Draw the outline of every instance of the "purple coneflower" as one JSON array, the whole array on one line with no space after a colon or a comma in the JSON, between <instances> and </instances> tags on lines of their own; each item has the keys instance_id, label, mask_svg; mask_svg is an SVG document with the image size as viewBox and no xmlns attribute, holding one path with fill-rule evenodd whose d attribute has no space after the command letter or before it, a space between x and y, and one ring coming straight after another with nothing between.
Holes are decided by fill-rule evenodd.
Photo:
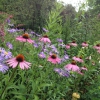
<instances>
[{"instance_id":1,"label":"purple coneflower","mask_svg":"<svg viewBox=\"0 0 100 100\"><path fill-rule=\"evenodd\" d=\"M86 42L84 42L80 45L82 45L82 47L88 47L88 43Z\"/></svg>"},{"instance_id":2,"label":"purple coneflower","mask_svg":"<svg viewBox=\"0 0 100 100\"><path fill-rule=\"evenodd\" d=\"M77 72L80 72L80 69L76 64L74 61L70 64L68 64L65 66L64 67L65 70L69 70Z\"/></svg>"},{"instance_id":3,"label":"purple coneflower","mask_svg":"<svg viewBox=\"0 0 100 100\"><path fill-rule=\"evenodd\" d=\"M70 43L70 46L72 46L76 47L77 45L78 44L74 41Z\"/></svg>"},{"instance_id":4,"label":"purple coneflower","mask_svg":"<svg viewBox=\"0 0 100 100\"><path fill-rule=\"evenodd\" d=\"M74 56L72 59L77 62L83 63L84 61L83 62L82 57L78 57Z\"/></svg>"},{"instance_id":5,"label":"purple coneflower","mask_svg":"<svg viewBox=\"0 0 100 100\"><path fill-rule=\"evenodd\" d=\"M98 44L92 48L95 48L93 49L100 50L100 44Z\"/></svg>"},{"instance_id":6,"label":"purple coneflower","mask_svg":"<svg viewBox=\"0 0 100 100\"><path fill-rule=\"evenodd\" d=\"M21 36L16 37L16 41L17 40L21 42L28 42L32 44L33 42L34 44L34 40L31 40L28 34L26 33Z\"/></svg>"},{"instance_id":7,"label":"purple coneflower","mask_svg":"<svg viewBox=\"0 0 100 100\"><path fill-rule=\"evenodd\" d=\"M48 61L54 64L60 63L61 61L61 59L56 56L58 55L55 54L53 54L48 57Z\"/></svg>"},{"instance_id":8,"label":"purple coneflower","mask_svg":"<svg viewBox=\"0 0 100 100\"><path fill-rule=\"evenodd\" d=\"M47 35L45 35L41 38L39 38L40 41L46 43L51 43L51 42Z\"/></svg>"},{"instance_id":9,"label":"purple coneflower","mask_svg":"<svg viewBox=\"0 0 100 100\"><path fill-rule=\"evenodd\" d=\"M66 49L70 49L70 45L68 44L64 47L66 47Z\"/></svg>"},{"instance_id":10,"label":"purple coneflower","mask_svg":"<svg viewBox=\"0 0 100 100\"><path fill-rule=\"evenodd\" d=\"M24 60L24 56L22 54L18 54L17 56L6 61L6 62L10 67L14 68L18 66L19 65L21 69L24 69L22 70L30 68L31 63L28 62Z\"/></svg>"}]
</instances>

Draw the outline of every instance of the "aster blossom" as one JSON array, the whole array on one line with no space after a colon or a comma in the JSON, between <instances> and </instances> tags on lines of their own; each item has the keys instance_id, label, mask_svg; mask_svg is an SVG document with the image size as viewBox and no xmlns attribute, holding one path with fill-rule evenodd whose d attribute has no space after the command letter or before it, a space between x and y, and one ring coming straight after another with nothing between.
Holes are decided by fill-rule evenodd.
<instances>
[{"instance_id":1,"label":"aster blossom","mask_svg":"<svg viewBox=\"0 0 100 100\"><path fill-rule=\"evenodd\" d=\"M7 42L6 45L9 49L13 49L13 45L9 42Z\"/></svg>"},{"instance_id":2,"label":"aster blossom","mask_svg":"<svg viewBox=\"0 0 100 100\"><path fill-rule=\"evenodd\" d=\"M22 54L18 54L17 56L6 61L6 62L10 67L14 68L18 66L19 65L21 69L24 69L22 70L30 68L31 63L28 62L24 60L24 56Z\"/></svg>"},{"instance_id":3,"label":"aster blossom","mask_svg":"<svg viewBox=\"0 0 100 100\"><path fill-rule=\"evenodd\" d=\"M59 68L54 68L55 73L56 72L61 76L69 77L70 75L69 71Z\"/></svg>"},{"instance_id":4,"label":"aster blossom","mask_svg":"<svg viewBox=\"0 0 100 100\"><path fill-rule=\"evenodd\" d=\"M44 52L41 52L37 55L41 58L46 58L46 56Z\"/></svg>"},{"instance_id":5,"label":"aster blossom","mask_svg":"<svg viewBox=\"0 0 100 100\"><path fill-rule=\"evenodd\" d=\"M44 32L49 32L46 28L42 28Z\"/></svg>"},{"instance_id":6,"label":"aster blossom","mask_svg":"<svg viewBox=\"0 0 100 100\"><path fill-rule=\"evenodd\" d=\"M0 72L5 73L7 70L8 72L9 67L5 64L4 63L0 63Z\"/></svg>"},{"instance_id":7,"label":"aster blossom","mask_svg":"<svg viewBox=\"0 0 100 100\"><path fill-rule=\"evenodd\" d=\"M6 59L8 59L12 57L12 54L9 50L8 52L4 50L1 52L1 56L5 58Z\"/></svg>"},{"instance_id":8,"label":"aster blossom","mask_svg":"<svg viewBox=\"0 0 100 100\"><path fill-rule=\"evenodd\" d=\"M16 41L17 40L21 42L29 42L30 44L34 43L34 40L31 40L28 34L29 33L26 33L21 36L16 37Z\"/></svg>"}]
</instances>

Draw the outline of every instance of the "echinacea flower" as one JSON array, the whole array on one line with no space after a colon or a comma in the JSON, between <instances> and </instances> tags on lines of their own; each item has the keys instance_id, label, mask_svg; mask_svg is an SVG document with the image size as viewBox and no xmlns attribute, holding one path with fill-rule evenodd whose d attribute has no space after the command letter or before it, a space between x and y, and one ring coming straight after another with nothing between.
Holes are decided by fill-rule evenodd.
<instances>
[{"instance_id":1,"label":"echinacea flower","mask_svg":"<svg viewBox=\"0 0 100 100\"><path fill-rule=\"evenodd\" d=\"M33 42L34 44L34 40L31 40L28 34L26 33L21 36L16 37L16 41L17 40L21 42L28 42L32 44Z\"/></svg>"},{"instance_id":2,"label":"echinacea flower","mask_svg":"<svg viewBox=\"0 0 100 100\"><path fill-rule=\"evenodd\" d=\"M76 47L77 45L78 44L74 41L70 43L70 46L72 46Z\"/></svg>"},{"instance_id":3,"label":"echinacea flower","mask_svg":"<svg viewBox=\"0 0 100 100\"><path fill-rule=\"evenodd\" d=\"M80 72L78 72L79 74L84 75L84 71L87 71L87 68L85 66L80 68Z\"/></svg>"},{"instance_id":4,"label":"echinacea flower","mask_svg":"<svg viewBox=\"0 0 100 100\"><path fill-rule=\"evenodd\" d=\"M51 42L47 35L42 36L44 37L39 38L40 41L46 43L51 43Z\"/></svg>"},{"instance_id":5,"label":"echinacea flower","mask_svg":"<svg viewBox=\"0 0 100 100\"><path fill-rule=\"evenodd\" d=\"M88 43L84 42L80 45L82 45L82 47L88 47Z\"/></svg>"},{"instance_id":6,"label":"echinacea flower","mask_svg":"<svg viewBox=\"0 0 100 100\"><path fill-rule=\"evenodd\" d=\"M77 62L81 62L80 63L84 62L82 59L82 57L78 57L74 56L72 59Z\"/></svg>"},{"instance_id":7,"label":"echinacea flower","mask_svg":"<svg viewBox=\"0 0 100 100\"><path fill-rule=\"evenodd\" d=\"M64 67L65 70L69 70L77 72L80 72L80 69L76 64L74 61L70 64L68 64L65 66Z\"/></svg>"},{"instance_id":8,"label":"echinacea flower","mask_svg":"<svg viewBox=\"0 0 100 100\"><path fill-rule=\"evenodd\" d=\"M98 44L92 48L95 48L93 49L100 50L100 44Z\"/></svg>"},{"instance_id":9,"label":"echinacea flower","mask_svg":"<svg viewBox=\"0 0 100 100\"><path fill-rule=\"evenodd\" d=\"M68 44L64 47L66 47L66 49L70 49L70 45Z\"/></svg>"},{"instance_id":10,"label":"echinacea flower","mask_svg":"<svg viewBox=\"0 0 100 100\"><path fill-rule=\"evenodd\" d=\"M48 61L54 64L60 63L61 59L56 56L58 55L55 54L53 54L48 57Z\"/></svg>"},{"instance_id":11,"label":"echinacea flower","mask_svg":"<svg viewBox=\"0 0 100 100\"><path fill-rule=\"evenodd\" d=\"M13 68L17 67L19 65L21 69L24 69L22 70L30 68L31 63L28 62L24 60L24 56L22 54L18 54L17 56L6 61L9 66Z\"/></svg>"},{"instance_id":12,"label":"echinacea flower","mask_svg":"<svg viewBox=\"0 0 100 100\"><path fill-rule=\"evenodd\" d=\"M0 72L5 73L7 71L8 71L9 68L6 64L0 63Z\"/></svg>"}]
</instances>

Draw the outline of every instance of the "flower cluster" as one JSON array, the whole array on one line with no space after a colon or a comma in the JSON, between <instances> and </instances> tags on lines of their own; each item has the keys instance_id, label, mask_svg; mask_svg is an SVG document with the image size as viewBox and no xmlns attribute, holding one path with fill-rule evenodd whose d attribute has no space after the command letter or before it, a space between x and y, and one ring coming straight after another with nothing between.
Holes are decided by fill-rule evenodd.
<instances>
[{"instance_id":1,"label":"flower cluster","mask_svg":"<svg viewBox=\"0 0 100 100\"><path fill-rule=\"evenodd\" d=\"M6 60L12 57L12 53L10 51L6 51L4 48L0 48L0 71L3 73L5 73L9 68L5 63Z\"/></svg>"}]
</instances>

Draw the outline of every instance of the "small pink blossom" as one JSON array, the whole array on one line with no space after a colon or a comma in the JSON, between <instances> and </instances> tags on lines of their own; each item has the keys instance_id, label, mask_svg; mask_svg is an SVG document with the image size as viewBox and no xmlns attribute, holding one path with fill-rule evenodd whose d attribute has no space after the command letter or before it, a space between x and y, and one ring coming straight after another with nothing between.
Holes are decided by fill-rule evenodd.
<instances>
[{"instance_id":1,"label":"small pink blossom","mask_svg":"<svg viewBox=\"0 0 100 100\"><path fill-rule=\"evenodd\" d=\"M74 41L70 43L70 46L72 46L76 47L77 45L78 44Z\"/></svg>"},{"instance_id":2,"label":"small pink blossom","mask_svg":"<svg viewBox=\"0 0 100 100\"><path fill-rule=\"evenodd\" d=\"M47 35L42 36L44 37L39 38L40 41L46 43L51 43L51 42Z\"/></svg>"},{"instance_id":3,"label":"small pink blossom","mask_svg":"<svg viewBox=\"0 0 100 100\"><path fill-rule=\"evenodd\" d=\"M72 70L70 71L80 72L80 68L77 66L75 62L70 63L72 64L68 64L63 68L66 70L70 70L68 71Z\"/></svg>"},{"instance_id":4,"label":"small pink blossom","mask_svg":"<svg viewBox=\"0 0 100 100\"><path fill-rule=\"evenodd\" d=\"M61 59L56 56L58 55L55 54L53 54L48 57L48 61L54 64L60 63L61 61Z\"/></svg>"},{"instance_id":5,"label":"small pink blossom","mask_svg":"<svg viewBox=\"0 0 100 100\"><path fill-rule=\"evenodd\" d=\"M17 56L6 61L6 62L10 67L14 68L18 66L19 65L21 69L24 69L22 70L30 68L31 63L28 62L24 60L24 56L21 54L20 54L18 55Z\"/></svg>"},{"instance_id":6,"label":"small pink blossom","mask_svg":"<svg viewBox=\"0 0 100 100\"><path fill-rule=\"evenodd\" d=\"M87 68L85 67L81 67L81 70L86 70L87 72Z\"/></svg>"},{"instance_id":7,"label":"small pink blossom","mask_svg":"<svg viewBox=\"0 0 100 100\"><path fill-rule=\"evenodd\" d=\"M68 44L64 47L66 47L66 49L70 49L70 45Z\"/></svg>"},{"instance_id":8,"label":"small pink blossom","mask_svg":"<svg viewBox=\"0 0 100 100\"><path fill-rule=\"evenodd\" d=\"M88 44L85 42L84 41L81 45L83 46L81 47L88 47Z\"/></svg>"},{"instance_id":9,"label":"small pink blossom","mask_svg":"<svg viewBox=\"0 0 100 100\"><path fill-rule=\"evenodd\" d=\"M80 63L84 62L82 59L82 57L78 57L74 56L72 59L77 62L81 62Z\"/></svg>"},{"instance_id":10,"label":"small pink blossom","mask_svg":"<svg viewBox=\"0 0 100 100\"><path fill-rule=\"evenodd\" d=\"M100 44L98 44L92 48L95 48L93 49L100 50Z\"/></svg>"},{"instance_id":11,"label":"small pink blossom","mask_svg":"<svg viewBox=\"0 0 100 100\"><path fill-rule=\"evenodd\" d=\"M80 72L78 72L79 74L84 75L84 71L87 71L88 70L85 66L80 68Z\"/></svg>"},{"instance_id":12,"label":"small pink blossom","mask_svg":"<svg viewBox=\"0 0 100 100\"><path fill-rule=\"evenodd\" d=\"M21 36L16 37L16 41L17 40L21 42L28 42L32 44L33 42L34 44L34 40L31 40L28 34L26 33Z\"/></svg>"}]
</instances>

